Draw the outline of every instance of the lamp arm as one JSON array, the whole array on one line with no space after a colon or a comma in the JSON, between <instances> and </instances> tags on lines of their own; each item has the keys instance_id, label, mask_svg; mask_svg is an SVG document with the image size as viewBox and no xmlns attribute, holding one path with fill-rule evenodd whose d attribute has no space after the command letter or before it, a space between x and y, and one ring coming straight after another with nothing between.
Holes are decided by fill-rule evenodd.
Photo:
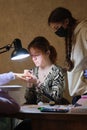
<instances>
[{"instance_id":1,"label":"lamp arm","mask_svg":"<svg viewBox=\"0 0 87 130\"><path fill-rule=\"evenodd\" d=\"M0 48L0 54L4 53L5 52L9 51L12 46L12 44L9 44ZM2 50L2 51L1 52L1 50Z\"/></svg>"}]
</instances>

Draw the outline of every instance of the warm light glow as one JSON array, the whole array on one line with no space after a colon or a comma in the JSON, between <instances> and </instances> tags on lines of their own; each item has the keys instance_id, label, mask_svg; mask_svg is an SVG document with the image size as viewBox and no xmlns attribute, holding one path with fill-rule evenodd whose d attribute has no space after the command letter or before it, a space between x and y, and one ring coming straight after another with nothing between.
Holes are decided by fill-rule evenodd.
<instances>
[{"instance_id":1,"label":"warm light glow","mask_svg":"<svg viewBox=\"0 0 87 130\"><path fill-rule=\"evenodd\" d=\"M29 54L22 54L11 58L11 60L18 60L23 59L29 57Z\"/></svg>"}]
</instances>

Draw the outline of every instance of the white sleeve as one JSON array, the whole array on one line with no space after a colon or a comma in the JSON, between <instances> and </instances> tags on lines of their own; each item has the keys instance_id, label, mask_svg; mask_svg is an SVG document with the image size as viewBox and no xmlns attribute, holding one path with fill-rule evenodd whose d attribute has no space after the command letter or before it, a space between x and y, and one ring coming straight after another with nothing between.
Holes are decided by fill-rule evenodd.
<instances>
[{"instance_id":1,"label":"white sleeve","mask_svg":"<svg viewBox=\"0 0 87 130\"><path fill-rule=\"evenodd\" d=\"M6 83L10 82L10 81L15 79L15 76L13 72L8 72L10 73L6 73L0 74L0 85L6 84Z\"/></svg>"}]
</instances>

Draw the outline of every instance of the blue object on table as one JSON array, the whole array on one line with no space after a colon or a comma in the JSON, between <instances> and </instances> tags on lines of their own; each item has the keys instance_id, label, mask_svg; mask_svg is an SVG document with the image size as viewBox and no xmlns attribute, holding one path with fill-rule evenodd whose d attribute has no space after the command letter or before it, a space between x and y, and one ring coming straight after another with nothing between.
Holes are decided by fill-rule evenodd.
<instances>
[{"instance_id":1,"label":"blue object on table","mask_svg":"<svg viewBox=\"0 0 87 130\"><path fill-rule=\"evenodd\" d=\"M41 108L37 108L42 112L53 112L64 113L69 112L69 109L62 109L52 108L40 107Z\"/></svg>"}]
</instances>

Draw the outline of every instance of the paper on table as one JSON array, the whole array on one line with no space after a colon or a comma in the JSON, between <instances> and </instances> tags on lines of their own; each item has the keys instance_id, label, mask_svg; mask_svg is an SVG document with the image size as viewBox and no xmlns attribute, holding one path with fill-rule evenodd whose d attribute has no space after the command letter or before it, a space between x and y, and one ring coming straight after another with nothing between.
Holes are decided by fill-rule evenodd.
<instances>
[{"instance_id":1,"label":"paper on table","mask_svg":"<svg viewBox=\"0 0 87 130\"><path fill-rule=\"evenodd\" d=\"M87 106L78 106L80 107L75 107L70 110L69 113L81 113L79 114L83 113L87 114Z\"/></svg>"}]
</instances>

